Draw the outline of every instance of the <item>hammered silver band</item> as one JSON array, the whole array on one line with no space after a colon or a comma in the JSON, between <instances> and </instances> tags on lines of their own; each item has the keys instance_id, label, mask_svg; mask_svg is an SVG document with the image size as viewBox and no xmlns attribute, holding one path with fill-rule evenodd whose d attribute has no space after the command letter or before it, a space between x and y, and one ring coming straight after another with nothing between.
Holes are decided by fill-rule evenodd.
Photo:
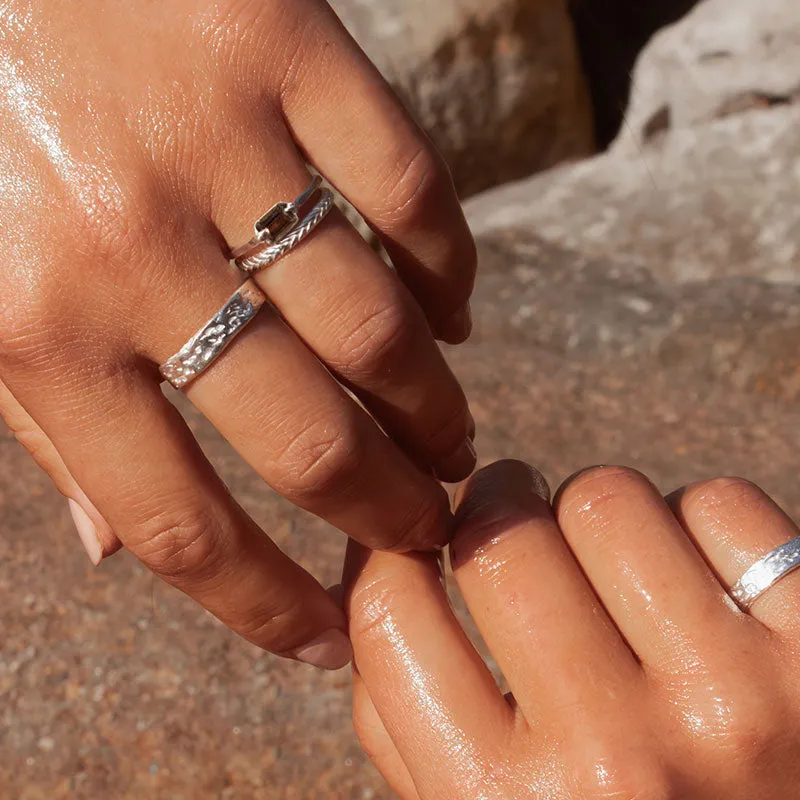
<instances>
[{"instance_id":1,"label":"hammered silver band","mask_svg":"<svg viewBox=\"0 0 800 800\"><path fill-rule=\"evenodd\" d=\"M329 189L322 189L320 199L299 223L287 233L282 235L274 244L261 248L255 253L235 259L236 265L247 274L252 275L257 273L268 267L302 242L325 218L334 206L334 195Z\"/></svg>"},{"instance_id":2,"label":"hammered silver band","mask_svg":"<svg viewBox=\"0 0 800 800\"><path fill-rule=\"evenodd\" d=\"M202 373L214 362L233 340L256 315L267 299L265 295L252 280L247 280L228 300L218 313L203 326L179 351L160 366L160 373L173 387L180 390Z\"/></svg>"},{"instance_id":3,"label":"hammered silver band","mask_svg":"<svg viewBox=\"0 0 800 800\"><path fill-rule=\"evenodd\" d=\"M748 569L730 590L730 595L742 609L747 610L757 598L783 578L800 567L800 536L775 548Z\"/></svg>"}]
</instances>

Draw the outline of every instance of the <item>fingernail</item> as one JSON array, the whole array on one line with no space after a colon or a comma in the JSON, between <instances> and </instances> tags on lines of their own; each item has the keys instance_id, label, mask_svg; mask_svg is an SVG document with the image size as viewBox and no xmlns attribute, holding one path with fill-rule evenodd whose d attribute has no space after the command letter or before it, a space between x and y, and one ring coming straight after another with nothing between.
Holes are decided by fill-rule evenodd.
<instances>
[{"instance_id":1,"label":"fingernail","mask_svg":"<svg viewBox=\"0 0 800 800\"><path fill-rule=\"evenodd\" d=\"M437 562L439 573L439 579L440 583L445 590L445 592L447 591L446 570L445 559L445 555L444 551L440 551L437 555Z\"/></svg>"},{"instance_id":2,"label":"fingernail","mask_svg":"<svg viewBox=\"0 0 800 800\"><path fill-rule=\"evenodd\" d=\"M473 442L468 437L454 454L445 459L437 465L436 474L439 480L450 483L461 481L471 474L477 462L477 454Z\"/></svg>"},{"instance_id":3,"label":"fingernail","mask_svg":"<svg viewBox=\"0 0 800 800\"><path fill-rule=\"evenodd\" d=\"M344 598L344 586L340 583L328 587L326 590L329 595L340 608L342 607Z\"/></svg>"},{"instance_id":4,"label":"fingernail","mask_svg":"<svg viewBox=\"0 0 800 800\"><path fill-rule=\"evenodd\" d=\"M466 340L469 336L472 330L472 321L471 308L469 302L442 321L439 326L439 336L446 342L452 344L459 344Z\"/></svg>"},{"instance_id":5,"label":"fingernail","mask_svg":"<svg viewBox=\"0 0 800 800\"><path fill-rule=\"evenodd\" d=\"M503 506L509 509L520 506L527 506L531 495L537 496L549 504L550 498L550 489L545 479L538 470L525 463L514 460L503 460L492 464L473 475L470 480L461 485L456 494L457 509L455 518L457 527L461 525L466 517L491 507Z\"/></svg>"},{"instance_id":6,"label":"fingernail","mask_svg":"<svg viewBox=\"0 0 800 800\"><path fill-rule=\"evenodd\" d=\"M472 413L468 410L468 436L471 441L474 442L476 435L476 423Z\"/></svg>"},{"instance_id":7,"label":"fingernail","mask_svg":"<svg viewBox=\"0 0 800 800\"><path fill-rule=\"evenodd\" d=\"M99 565L102 559L102 546L99 539L95 525L84 509L73 499L69 498L68 503L71 514L78 533L91 562L96 566Z\"/></svg>"},{"instance_id":8,"label":"fingernail","mask_svg":"<svg viewBox=\"0 0 800 800\"><path fill-rule=\"evenodd\" d=\"M295 651L294 655L297 660L304 662L325 670L339 670L351 662L353 655L352 648L348 638L340 629L330 629L321 635Z\"/></svg>"}]
</instances>

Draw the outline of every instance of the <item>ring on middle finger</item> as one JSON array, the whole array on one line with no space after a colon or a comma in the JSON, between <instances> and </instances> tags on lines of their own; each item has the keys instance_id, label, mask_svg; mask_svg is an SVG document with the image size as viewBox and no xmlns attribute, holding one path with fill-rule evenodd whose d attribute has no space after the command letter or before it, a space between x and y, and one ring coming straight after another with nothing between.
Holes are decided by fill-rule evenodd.
<instances>
[{"instance_id":1,"label":"ring on middle finger","mask_svg":"<svg viewBox=\"0 0 800 800\"><path fill-rule=\"evenodd\" d=\"M333 193L327 189L320 189L321 178L316 175L307 189L291 203L282 202L275 205L257 220L254 226L254 235L248 243L232 250L231 256L236 266L247 274L252 275L268 267L301 242L318 226L332 209L334 204ZM316 204L301 219L300 210L318 191L320 196Z\"/></svg>"}]
</instances>

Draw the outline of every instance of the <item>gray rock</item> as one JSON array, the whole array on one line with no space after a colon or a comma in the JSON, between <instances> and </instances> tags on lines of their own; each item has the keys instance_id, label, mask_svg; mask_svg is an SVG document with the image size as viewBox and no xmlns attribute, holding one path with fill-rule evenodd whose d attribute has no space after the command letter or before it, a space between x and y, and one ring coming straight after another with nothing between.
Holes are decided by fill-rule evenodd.
<instances>
[{"instance_id":1,"label":"gray rock","mask_svg":"<svg viewBox=\"0 0 800 800\"><path fill-rule=\"evenodd\" d=\"M696 0L605 0L601 3L590 0L567 0L573 21L582 61L592 97L597 143L603 150L616 138L622 124L625 110L628 106L633 68L641 51L656 31L681 18L696 4Z\"/></svg>"},{"instance_id":2,"label":"gray rock","mask_svg":"<svg viewBox=\"0 0 800 800\"><path fill-rule=\"evenodd\" d=\"M514 455L538 462L555 482L587 463L626 463L644 469L663 490L714 475L737 473L758 481L796 516L800 513L794 478L800 442L800 212L797 201L800 187L800 106L793 104L800 75L800 7L792 0L708 0L679 24L656 37L639 61L627 128L609 153L476 196L467 205L468 216L480 243L481 271L475 298L475 334L471 343L450 356L472 397L483 458Z\"/></svg>"},{"instance_id":3,"label":"gray rock","mask_svg":"<svg viewBox=\"0 0 800 800\"><path fill-rule=\"evenodd\" d=\"M562 168L479 196L467 204L468 215L477 235L500 228L518 228L535 231L544 240L589 257L649 270L658 281L682 283L738 276L775 281L797 281L800 246L800 204L796 203L800 186L800 107L788 107L759 112L747 112L692 128L677 129L639 149L614 151L575 166Z\"/></svg>"},{"instance_id":4,"label":"gray rock","mask_svg":"<svg viewBox=\"0 0 800 800\"><path fill-rule=\"evenodd\" d=\"M594 463L624 463L643 469L666 492L684 483L718 475L739 474L761 483L797 518L800 514L795 478L800 442L800 289L797 255L800 249L800 221L795 202L800 181L799 109L790 107L744 114L668 133L637 156L614 153L473 198L466 206L479 242L480 270L474 301L475 333L468 344L449 353L452 364L467 389L478 425L478 449L483 461L515 455L540 465L555 486L575 469Z\"/></svg>"},{"instance_id":5,"label":"gray rock","mask_svg":"<svg viewBox=\"0 0 800 800\"><path fill-rule=\"evenodd\" d=\"M644 141L660 134L666 127L685 128L697 123L747 110L791 103L800 98L800 3L784 0L704 0L679 23L660 32L642 54L634 74L634 87L627 117L616 147L632 153Z\"/></svg>"},{"instance_id":6,"label":"gray rock","mask_svg":"<svg viewBox=\"0 0 800 800\"><path fill-rule=\"evenodd\" d=\"M594 151L590 101L580 67L570 19L562 0L441 0L432 4L428 0L334 0L332 5L363 48L390 81L447 158L459 190L465 196Z\"/></svg>"}]
</instances>

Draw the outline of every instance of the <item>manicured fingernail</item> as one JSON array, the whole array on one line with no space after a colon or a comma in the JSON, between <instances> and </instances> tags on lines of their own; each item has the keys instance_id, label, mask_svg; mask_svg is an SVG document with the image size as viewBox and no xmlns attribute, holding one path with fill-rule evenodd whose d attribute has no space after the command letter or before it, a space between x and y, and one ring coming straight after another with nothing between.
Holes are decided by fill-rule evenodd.
<instances>
[{"instance_id":1,"label":"manicured fingernail","mask_svg":"<svg viewBox=\"0 0 800 800\"><path fill-rule=\"evenodd\" d=\"M73 499L69 498L68 503L73 520L80 538L91 561L95 566L99 565L102 559L102 546L98 536L96 528L92 520L83 508Z\"/></svg>"},{"instance_id":2,"label":"manicured fingernail","mask_svg":"<svg viewBox=\"0 0 800 800\"><path fill-rule=\"evenodd\" d=\"M453 344L461 343L468 338L472 330L472 321L471 308L469 302L464 306L442 321L439 326L439 335L445 342Z\"/></svg>"},{"instance_id":3,"label":"manicured fingernail","mask_svg":"<svg viewBox=\"0 0 800 800\"><path fill-rule=\"evenodd\" d=\"M346 635L340 629L330 629L321 635L295 651L294 655L298 660L326 670L337 670L342 668L352 661L353 654L350 642Z\"/></svg>"},{"instance_id":4,"label":"manicured fingernail","mask_svg":"<svg viewBox=\"0 0 800 800\"><path fill-rule=\"evenodd\" d=\"M467 438L457 450L454 454L445 459L437 465L436 472L437 477L442 481L451 483L460 481L467 477L473 470L477 462L477 454L471 439Z\"/></svg>"}]
</instances>

